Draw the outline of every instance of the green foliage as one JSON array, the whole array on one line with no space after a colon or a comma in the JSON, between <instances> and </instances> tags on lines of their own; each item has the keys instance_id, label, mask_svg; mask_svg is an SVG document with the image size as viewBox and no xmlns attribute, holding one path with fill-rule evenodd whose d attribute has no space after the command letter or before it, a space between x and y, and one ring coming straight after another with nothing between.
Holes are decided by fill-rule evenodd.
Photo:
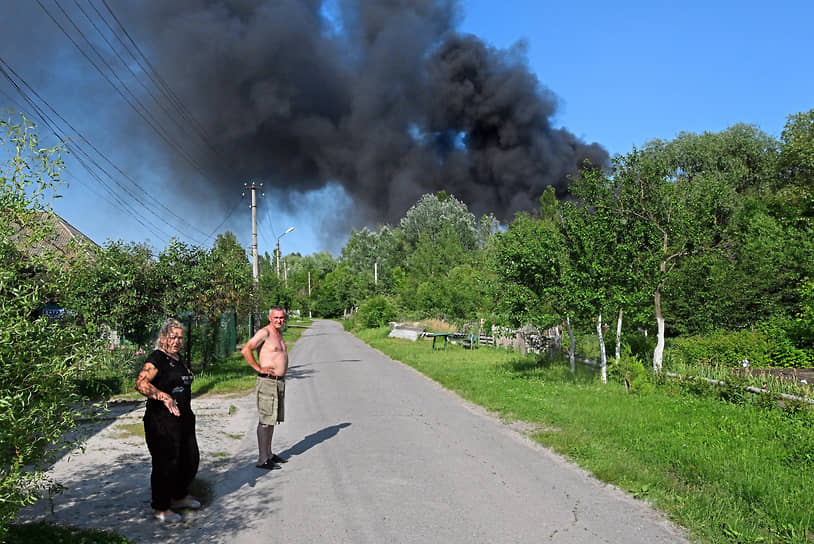
<instances>
[{"instance_id":1,"label":"green foliage","mask_svg":"<svg viewBox=\"0 0 814 544\"><path fill-rule=\"evenodd\" d=\"M106 399L113 396L132 392L136 378L147 356L148 351L132 344L124 344L117 346L109 345L95 352L93 366L83 371L76 381L78 392L84 397L92 399Z\"/></svg>"},{"instance_id":2,"label":"green foliage","mask_svg":"<svg viewBox=\"0 0 814 544\"><path fill-rule=\"evenodd\" d=\"M346 263L342 263L333 270L327 274L320 284L316 286L312 298L312 309L318 317L334 318L343 316L344 312L357 306L362 299L362 294L366 291L367 283L365 279L352 273Z\"/></svg>"},{"instance_id":3,"label":"green foliage","mask_svg":"<svg viewBox=\"0 0 814 544\"><path fill-rule=\"evenodd\" d=\"M666 352L667 367L673 364L708 365L729 368L736 368L741 366L744 359L748 360L750 365L754 367L766 367L773 366L771 356L773 345L772 339L761 331L749 330L736 332L723 330L718 330L703 336L691 336L672 339Z\"/></svg>"},{"instance_id":4,"label":"green foliage","mask_svg":"<svg viewBox=\"0 0 814 544\"><path fill-rule=\"evenodd\" d=\"M79 312L83 319L98 326L105 324L129 340L145 347L155 335L162 318L162 301L165 287L152 263L152 249L145 244L109 240L103 248L94 248L93 259L84 266L73 267L71 289L65 293L65 304Z\"/></svg>"},{"instance_id":5,"label":"green foliage","mask_svg":"<svg viewBox=\"0 0 814 544\"><path fill-rule=\"evenodd\" d=\"M469 212L467 205L454 197L441 192L437 195L431 194L425 194L409 209L401 220L399 225L404 234L405 242L409 252L419 244L420 236L425 236L433 244L437 242L440 234L446 229L450 229L456 239L457 245L466 250L471 251L477 247L478 235L475 217Z\"/></svg>"},{"instance_id":6,"label":"green foliage","mask_svg":"<svg viewBox=\"0 0 814 544\"><path fill-rule=\"evenodd\" d=\"M65 432L74 426L75 407L79 398L72 384L82 369L89 366L94 344L80 323L68 316L61 320L53 320L40 315L41 307L66 289L72 256L62 252L50 250L53 233L48 207L43 198L58 189L60 164L60 147L48 148L39 143L35 128L24 116L19 120L11 117L0 120L0 149L6 157L0 172L0 445L0 541L18 508L57 488L45 480L43 470Z\"/></svg>"},{"instance_id":7,"label":"green foliage","mask_svg":"<svg viewBox=\"0 0 814 544\"><path fill-rule=\"evenodd\" d=\"M385 326L396 318L396 313L394 308L388 299L382 295L378 295L363 302L360 307L358 314L361 324L366 328L375 328Z\"/></svg>"},{"instance_id":8,"label":"green foliage","mask_svg":"<svg viewBox=\"0 0 814 544\"><path fill-rule=\"evenodd\" d=\"M493 265L498 278L496 285L498 308L515 327L529 322L544 328L560 322L568 305L567 296L572 285L566 285L569 275L570 265L566 252L566 245L556 223L538 220L526 214L518 214L506 232L496 235Z\"/></svg>"},{"instance_id":9,"label":"green foliage","mask_svg":"<svg viewBox=\"0 0 814 544\"><path fill-rule=\"evenodd\" d=\"M800 301L798 310L789 329L789 334L796 346L808 349L814 349L814 280L807 278L799 288L798 292Z\"/></svg>"},{"instance_id":10,"label":"green foliage","mask_svg":"<svg viewBox=\"0 0 814 544\"><path fill-rule=\"evenodd\" d=\"M10 526L8 542L16 544L39 544L47 542L65 544L129 544L129 540L114 531L84 530L75 528L57 526L42 522Z\"/></svg>"},{"instance_id":11,"label":"green foliage","mask_svg":"<svg viewBox=\"0 0 814 544\"><path fill-rule=\"evenodd\" d=\"M636 357L643 361L648 360L652 354L654 349L656 340L653 336L645 334L639 331L632 331L623 334L623 346L626 346L632 356Z\"/></svg>"},{"instance_id":12,"label":"green foliage","mask_svg":"<svg viewBox=\"0 0 814 544\"><path fill-rule=\"evenodd\" d=\"M626 389L630 393L647 393L653 390L652 370L647 368L640 357L633 354L629 347L625 346L622 351L620 361L609 363L607 370L609 380L624 384Z\"/></svg>"},{"instance_id":13,"label":"green foliage","mask_svg":"<svg viewBox=\"0 0 814 544\"><path fill-rule=\"evenodd\" d=\"M741 366L744 360L748 360L749 367L758 368L781 367L809 367L813 361L810 353L794 347L784 331L775 324L766 324L762 329L738 331L715 331L703 336L693 336L676 338L672 340L666 353L668 365L705 365L726 368L736 368Z\"/></svg>"},{"instance_id":14,"label":"green foliage","mask_svg":"<svg viewBox=\"0 0 814 544\"><path fill-rule=\"evenodd\" d=\"M811 191L814 186L814 109L789 116L787 123L783 131L779 166L782 176L807 190L809 202L811 197Z\"/></svg>"},{"instance_id":15,"label":"green foliage","mask_svg":"<svg viewBox=\"0 0 814 544\"><path fill-rule=\"evenodd\" d=\"M368 296L372 294L374 289L379 293L393 293L393 271L405 259L404 242L402 232L385 225L379 227L378 231L372 232L366 228L352 231L350 238L342 250L341 259L348 267L353 274L364 277L366 282L371 289L363 295ZM375 276L378 282L374 284Z\"/></svg>"}]
</instances>

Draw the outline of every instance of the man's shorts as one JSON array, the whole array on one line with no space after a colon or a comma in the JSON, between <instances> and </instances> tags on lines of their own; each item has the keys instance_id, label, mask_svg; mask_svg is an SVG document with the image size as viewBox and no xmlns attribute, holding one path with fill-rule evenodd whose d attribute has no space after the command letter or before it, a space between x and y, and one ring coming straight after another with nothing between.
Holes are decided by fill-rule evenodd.
<instances>
[{"instance_id":1,"label":"man's shorts","mask_svg":"<svg viewBox=\"0 0 814 544\"><path fill-rule=\"evenodd\" d=\"M273 379L258 377L256 383L257 406L260 423L264 425L273 425L284 421L285 380L281 378L277 379Z\"/></svg>"}]
</instances>

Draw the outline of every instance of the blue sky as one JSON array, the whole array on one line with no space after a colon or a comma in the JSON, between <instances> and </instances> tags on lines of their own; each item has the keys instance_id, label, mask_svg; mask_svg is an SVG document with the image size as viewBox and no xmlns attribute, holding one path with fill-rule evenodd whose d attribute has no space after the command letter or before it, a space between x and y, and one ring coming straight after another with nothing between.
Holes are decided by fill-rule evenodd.
<instances>
[{"instance_id":1,"label":"blue sky","mask_svg":"<svg viewBox=\"0 0 814 544\"><path fill-rule=\"evenodd\" d=\"M541 85L556 95L559 105L553 125L564 128L588 143L597 142L613 154L624 153L654 138L671 139L681 132L719 131L739 122L755 124L771 136L779 137L788 115L814 108L814 34L809 29L814 16L814 3L801 1L755 2L751 1L617 2L579 1L552 3L529 0L465 0L458 31L476 35L489 45L502 49L520 48ZM159 185L151 188L148 205L165 206L189 221L189 229L169 220L167 226L149 231L110 197L111 190L88 178L80 167L70 160L66 180L70 183L54 205L57 212L100 244L109 239L146 242L160 250L171 235L198 245L211 245L210 233L232 230L247 248L251 240L249 199L240 200L239 186L227 207L192 205L181 195ZM0 54L57 109L115 161L117 149L105 147L116 138L104 117L95 115L105 109L89 102L73 85L78 77L72 63L45 73L34 52L24 55L18 49L36 42L36 37L28 42L4 43ZM296 229L281 240L282 251L308 254L325 249L338 256L343 236L325 237L324 226L313 218L348 200L338 189L302 195L300 208L309 210L298 215L273 209L274 194L259 198L259 253L272 252L277 237L292 225ZM28 110L13 88L0 77L0 104ZM127 164L136 181L167 174L148 164ZM3 12L14 18L15 0L1 0Z\"/></svg>"}]
</instances>

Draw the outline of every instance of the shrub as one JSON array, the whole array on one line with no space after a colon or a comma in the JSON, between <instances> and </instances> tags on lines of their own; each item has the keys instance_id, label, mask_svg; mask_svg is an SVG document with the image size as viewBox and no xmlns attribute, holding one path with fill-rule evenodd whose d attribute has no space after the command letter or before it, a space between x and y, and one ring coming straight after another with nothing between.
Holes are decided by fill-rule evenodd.
<instances>
[{"instance_id":1,"label":"shrub","mask_svg":"<svg viewBox=\"0 0 814 544\"><path fill-rule=\"evenodd\" d=\"M386 297L382 295L377 295L363 302L360 307L359 312L359 318L364 328L375 328L385 326L396 317L395 309Z\"/></svg>"},{"instance_id":2,"label":"shrub","mask_svg":"<svg viewBox=\"0 0 814 544\"><path fill-rule=\"evenodd\" d=\"M58 148L46 149L38 142L33 125L24 119L19 123L0 119L0 148L11 158L0 166L0 339L0 482L0 542L18 508L55 489L45 481L44 468L65 432L74 426L75 407L79 400L73 383L82 367L89 364L94 345L86 330L71 318L53 319L43 316L40 311L44 304L65 290L71 263L66 255L48 250L48 244L53 242L53 228L41 218L49 216L50 210L42 201L43 195L53 192L58 184L61 164Z\"/></svg>"},{"instance_id":3,"label":"shrub","mask_svg":"<svg viewBox=\"0 0 814 544\"><path fill-rule=\"evenodd\" d=\"M707 335L677 338L673 339L665 353L665 361L667 365L674 364L696 365L700 364L728 368L739 367L744 359L748 359L750 367L764 367L779 366L775 357L779 338L771 336L762 331L756 330L746 330L744 331L716 331Z\"/></svg>"},{"instance_id":4,"label":"shrub","mask_svg":"<svg viewBox=\"0 0 814 544\"><path fill-rule=\"evenodd\" d=\"M629 346L624 346L619 363L613 363L608 365L608 378L624 384L628 392L633 393L641 393L653 390L652 375L651 371L647 369L641 359L637 355L633 355Z\"/></svg>"}]
</instances>

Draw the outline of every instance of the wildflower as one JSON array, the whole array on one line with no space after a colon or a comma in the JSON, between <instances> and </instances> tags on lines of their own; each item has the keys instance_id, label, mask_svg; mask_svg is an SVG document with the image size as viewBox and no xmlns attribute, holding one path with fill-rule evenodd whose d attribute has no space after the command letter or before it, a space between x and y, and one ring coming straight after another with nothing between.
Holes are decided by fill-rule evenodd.
<instances>
[{"instance_id":1,"label":"wildflower","mask_svg":"<svg viewBox=\"0 0 814 544\"><path fill-rule=\"evenodd\" d=\"M744 358L741 362L743 368L748 368L749 366L749 364L748 359Z\"/></svg>"}]
</instances>

